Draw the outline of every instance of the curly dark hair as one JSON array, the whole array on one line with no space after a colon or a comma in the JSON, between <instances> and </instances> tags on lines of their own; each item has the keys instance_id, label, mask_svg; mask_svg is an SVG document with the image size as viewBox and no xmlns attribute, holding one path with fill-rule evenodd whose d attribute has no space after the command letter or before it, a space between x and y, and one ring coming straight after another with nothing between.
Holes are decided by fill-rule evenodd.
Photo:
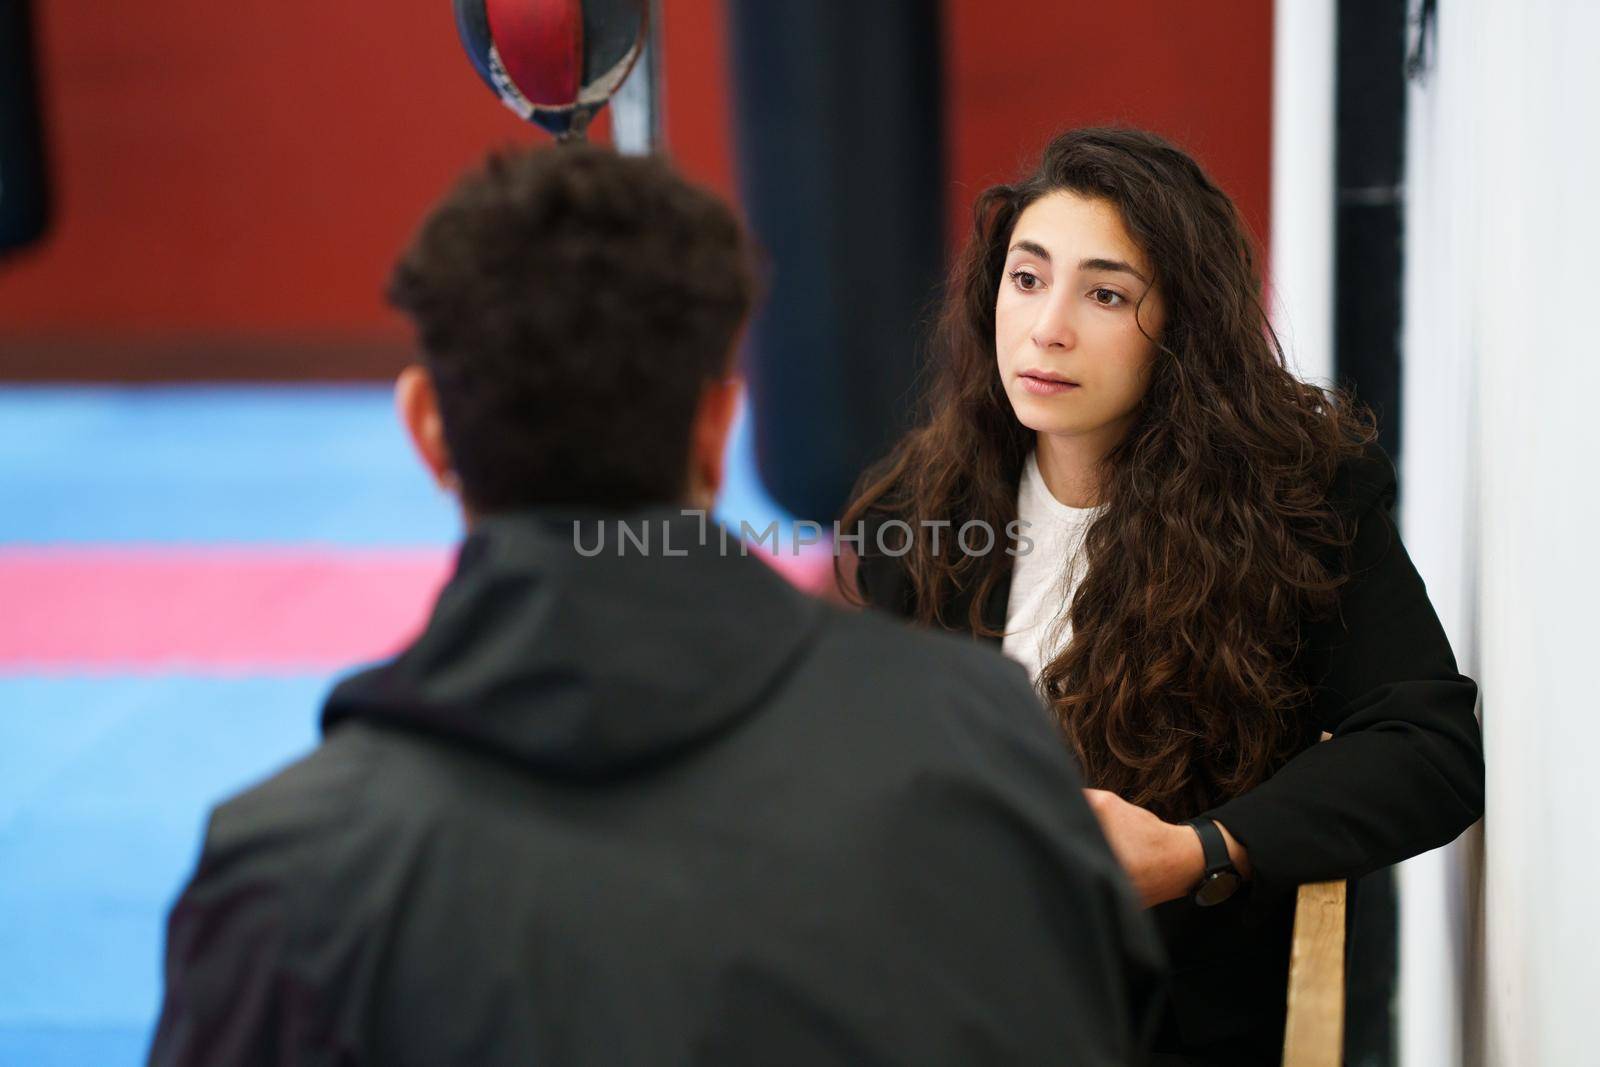
<instances>
[{"instance_id":1,"label":"curly dark hair","mask_svg":"<svg viewBox=\"0 0 1600 1067\"><path fill-rule=\"evenodd\" d=\"M1255 253L1235 206L1188 154L1156 135L1128 128L1088 128L1063 133L1048 145L1035 173L1019 184L988 188L976 201L972 238L952 271L935 340L933 379L920 426L860 479L842 524L897 518L911 523L917 538L905 558L920 621L954 628L941 612L961 591L974 589L966 629L995 637L980 616L987 595L1012 566L1008 554L933 553L927 520L984 520L999 531L1015 518L1018 480L1036 434L1016 420L997 370L994 309L1012 228L1027 205L1063 190L1110 203L1150 262L1167 312L1147 390L1133 427L1106 459L1100 480L1102 512L1085 535L1086 573L1068 606L1074 639L1044 669L1039 682L1090 782L1172 820L1191 815L1258 784L1304 737L1294 712L1309 705L1310 691L1291 669L1302 620L1334 610L1354 531L1329 500L1336 470L1376 436L1371 412L1346 392L1306 384L1291 373L1262 306Z\"/></svg>"},{"instance_id":2,"label":"curly dark hair","mask_svg":"<svg viewBox=\"0 0 1600 1067\"><path fill-rule=\"evenodd\" d=\"M393 272L387 299L413 319L439 398L445 435L467 507L480 514L539 505L570 504L623 508L679 501L687 489L691 425L704 383L731 373L736 337L752 303L754 285L747 236L727 204L684 179L658 158L627 157L595 145L567 145L495 153L436 204Z\"/></svg>"}]
</instances>

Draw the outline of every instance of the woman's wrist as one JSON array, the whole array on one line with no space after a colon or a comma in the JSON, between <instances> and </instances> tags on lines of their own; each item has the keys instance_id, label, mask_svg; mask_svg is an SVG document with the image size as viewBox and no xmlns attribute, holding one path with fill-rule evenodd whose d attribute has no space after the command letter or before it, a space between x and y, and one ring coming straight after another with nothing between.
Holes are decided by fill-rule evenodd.
<instances>
[{"instance_id":1,"label":"woman's wrist","mask_svg":"<svg viewBox=\"0 0 1600 1067\"><path fill-rule=\"evenodd\" d=\"M1205 871L1204 851L1198 835L1190 825L1180 823L1172 825L1169 865L1173 879L1173 890L1169 899L1175 899L1191 894L1200 881Z\"/></svg>"},{"instance_id":2,"label":"woman's wrist","mask_svg":"<svg viewBox=\"0 0 1600 1067\"><path fill-rule=\"evenodd\" d=\"M1186 823L1170 824L1167 866L1171 877L1168 900L1186 896L1195 890L1204 875L1206 867L1204 852L1198 832ZM1228 848L1230 859L1242 879L1249 880L1251 872L1248 851L1227 829L1222 823L1212 820L1221 831Z\"/></svg>"}]
</instances>

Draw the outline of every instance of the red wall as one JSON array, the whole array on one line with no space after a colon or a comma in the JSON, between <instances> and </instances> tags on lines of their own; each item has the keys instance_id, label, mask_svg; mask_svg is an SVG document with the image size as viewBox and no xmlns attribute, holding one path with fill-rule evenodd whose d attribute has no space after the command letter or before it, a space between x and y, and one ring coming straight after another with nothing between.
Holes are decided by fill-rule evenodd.
<instances>
[{"instance_id":1,"label":"red wall","mask_svg":"<svg viewBox=\"0 0 1600 1067\"><path fill-rule=\"evenodd\" d=\"M1270 203L1272 0L1184 3L1171 0L1120 0L1116 3L1063 2L1005 5L983 0L947 0L947 93L953 188L950 200L953 236L967 234L971 200L983 186L1020 176L1053 134L1073 126L1117 122L1152 129L1189 150L1235 200L1265 246Z\"/></svg>"},{"instance_id":2,"label":"red wall","mask_svg":"<svg viewBox=\"0 0 1600 1067\"><path fill-rule=\"evenodd\" d=\"M310 0L163 0L159 3L36 5L57 208L55 229L44 244L0 265L0 375L53 358L68 377L75 361L104 362L107 347L246 340L310 339L336 343L402 344L406 332L378 295L389 265L428 203L491 145L546 139L500 106L467 65L446 0L373 6ZM691 174L726 192L732 187L720 89L722 20L719 0L672 0L663 30L673 82L667 102L678 162Z\"/></svg>"},{"instance_id":3,"label":"red wall","mask_svg":"<svg viewBox=\"0 0 1600 1067\"><path fill-rule=\"evenodd\" d=\"M199 353L174 374L272 373L238 353L291 341L386 353L356 373L381 373L406 340L403 326L379 299L388 266L429 202L491 145L544 139L498 105L472 72L460 48L446 0L413 0L381 7L310 0L164 0L160 3L36 5L57 206L56 229L44 245L0 264L0 376L142 376L117 354L191 346ZM1270 157L1270 0L1194 5L1153 0L1002 7L986 0L945 0L953 234L964 234L970 197L985 183L1014 176L1054 130L1113 119L1151 127L1192 149L1235 196L1265 239ZM728 194L732 188L722 0L666 0L667 130L674 157L689 174Z\"/></svg>"}]
</instances>

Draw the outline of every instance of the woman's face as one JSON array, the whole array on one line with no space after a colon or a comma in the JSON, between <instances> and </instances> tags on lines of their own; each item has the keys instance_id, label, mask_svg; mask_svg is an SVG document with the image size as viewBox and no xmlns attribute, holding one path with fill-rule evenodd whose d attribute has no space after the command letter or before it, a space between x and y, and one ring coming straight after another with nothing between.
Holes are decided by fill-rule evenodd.
<instances>
[{"instance_id":1,"label":"woman's face","mask_svg":"<svg viewBox=\"0 0 1600 1067\"><path fill-rule=\"evenodd\" d=\"M1105 201L1062 191L1041 197L1022 212L1014 227L996 302L995 339L999 374L1019 422L1040 433L1100 436L1108 448L1127 433L1145 391L1156 348L1148 337L1159 337L1165 316L1159 292L1151 290L1152 268L1126 231L1116 207Z\"/></svg>"}]
</instances>

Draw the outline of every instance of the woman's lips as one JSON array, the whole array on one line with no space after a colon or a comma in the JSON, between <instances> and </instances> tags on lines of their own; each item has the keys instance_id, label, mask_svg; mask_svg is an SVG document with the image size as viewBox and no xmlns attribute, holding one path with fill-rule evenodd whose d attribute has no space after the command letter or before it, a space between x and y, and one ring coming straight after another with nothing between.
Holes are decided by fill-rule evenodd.
<instances>
[{"instance_id":1,"label":"woman's lips","mask_svg":"<svg viewBox=\"0 0 1600 1067\"><path fill-rule=\"evenodd\" d=\"M1080 388L1079 384L1030 376L1026 374L1021 374L1018 379L1025 390L1035 395L1052 396L1076 390Z\"/></svg>"}]
</instances>

